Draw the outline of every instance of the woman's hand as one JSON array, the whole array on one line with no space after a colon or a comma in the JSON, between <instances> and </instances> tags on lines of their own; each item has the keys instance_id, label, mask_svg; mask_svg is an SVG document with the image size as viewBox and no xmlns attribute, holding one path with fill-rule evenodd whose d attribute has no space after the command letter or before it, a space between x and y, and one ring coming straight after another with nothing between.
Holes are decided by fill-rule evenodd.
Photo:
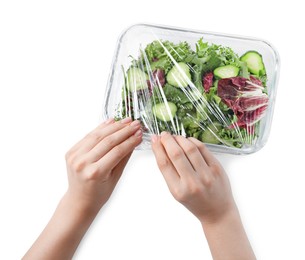
<instances>
[{"instance_id":1,"label":"woman's hand","mask_svg":"<svg viewBox=\"0 0 305 260\"><path fill-rule=\"evenodd\" d=\"M103 123L85 137L67 152L66 157L69 185L68 194L84 207L89 210L99 210L107 201L116 185L129 158L135 147L140 144L142 137L142 132L140 129L140 121L134 121L132 122L130 118L126 118L119 122L115 122L111 119Z\"/></svg>"},{"instance_id":2,"label":"woman's hand","mask_svg":"<svg viewBox=\"0 0 305 260\"><path fill-rule=\"evenodd\" d=\"M183 204L187 208L202 222L214 222L221 218L227 213L236 209L227 175L218 161L209 151L203 143L194 138L185 138L181 136L173 136L163 131L161 137L154 136L152 140L153 142L152 147L159 167L163 175L174 198Z\"/></svg>"},{"instance_id":3,"label":"woman's hand","mask_svg":"<svg viewBox=\"0 0 305 260\"><path fill-rule=\"evenodd\" d=\"M181 136L173 136L168 133L162 132L161 137L155 136L152 137L152 147L159 167L164 177L173 196L194 214L200 220L208 242L214 260L252 260L256 259L244 229L236 206L233 198L228 178L224 170L220 164L203 143L194 138L185 138Z\"/></svg>"},{"instance_id":4,"label":"woman's hand","mask_svg":"<svg viewBox=\"0 0 305 260\"><path fill-rule=\"evenodd\" d=\"M129 117L119 122L115 122L111 119L103 123L86 136L69 151L66 156L69 185L68 190L61 200L54 214L44 230L22 259L36 260L41 259L47 260L60 259L71 259L77 247L99 210L107 201L116 185L129 158L134 149L142 141L142 134L139 121L132 121Z\"/></svg>"}]
</instances>

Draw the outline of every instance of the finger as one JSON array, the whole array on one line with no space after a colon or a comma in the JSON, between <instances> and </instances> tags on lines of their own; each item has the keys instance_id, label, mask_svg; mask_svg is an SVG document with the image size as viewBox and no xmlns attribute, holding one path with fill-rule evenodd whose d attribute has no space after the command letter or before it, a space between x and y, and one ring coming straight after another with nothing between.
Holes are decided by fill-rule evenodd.
<instances>
[{"instance_id":1,"label":"finger","mask_svg":"<svg viewBox=\"0 0 305 260\"><path fill-rule=\"evenodd\" d=\"M74 155L77 156L81 155L90 151L93 147L107 136L123 128L132 121L131 118L126 118L122 120L117 122L111 121L108 123L103 123L96 128L88 134L80 141L77 149L75 150Z\"/></svg>"},{"instance_id":2,"label":"finger","mask_svg":"<svg viewBox=\"0 0 305 260\"><path fill-rule=\"evenodd\" d=\"M73 153L81 146L87 136L87 135L79 141L70 149L68 153L72 154ZM98 127L93 130L93 131L97 129L97 128L101 128L108 124L111 124L115 122L113 118L111 118L101 123Z\"/></svg>"},{"instance_id":3,"label":"finger","mask_svg":"<svg viewBox=\"0 0 305 260\"><path fill-rule=\"evenodd\" d=\"M202 155L208 166L216 165L220 163L218 161L208 149L205 144L196 139L197 138L190 137L189 140L197 146Z\"/></svg>"},{"instance_id":4,"label":"finger","mask_svg":"<svg viewBox=\"0 0 305 260\"><path fill-rule=\"evenodd\" d=\"M186 138L182 136L176 136L174 137L179 146L181 147L192 166L196 172L198 172L202 171L203 167L205 169L207 169L207 165L198 148L195 144Z\"/></svg>"},{"instance_id":5,"label":"finger","mask_svg":"<svg viewBox=\"0 0 305 260\"><path fill-rule=\"evenodd\" d=\"M186 177L190 175L191 174L195 174L194 170L190 162L189 162L182 149L173 137L173 136L166 132L162 132L161 135L161 143L162 143L169 158L174 166L180 177Z\"/></svg>"},{"instance_id":6,"label":"finger","mask_svg":"<svg viewBox=\"0 0 305 260\"><path fill-rule=\"evenodd\" d=\"M94 147L86 154L86 156L89 162L96 162L106 154L113 148L124 141L128 138L133 134L142 135L140 128L141 127L140 123L138 120L134 121L129 125L127 125L123 128L107 136Z\"/></svg>"},{"instance_id":7,"label":"finger","mask_svg":"<svg viewBox=\"0 0 305 260\"><path fill-rule=\"evenodd\" d=\"M98 168L105 170L110 171L116 167L122 159L134 150L136 146L140 144L142 140L142 134L137 136L135 135L130 136L130 137L118 145L113 148L104 156L101 159L94 163L95 164L96 164Z\"/></svg>"},{"instance_id":8,"label":"finger","mask_svg":"<svg viewBox=\"0 0 305 260\"><path fill-rule=\"evenodd\" d=\"M131 156L133 152L133 151L131 152L124 157L117 165L113 170L112 173L113 178L113 182L116 184L120 178L127 163Z\"/></svg>"},{"instance_id":9,"label":"finger","mask_svg":"<svg viewBox=\"0 0 305 260\"><path fill-rule=\"evenodd\" d=\"M197 175L202 181L204 183L210 183L213 176L212 175L208 166L203 157L196 144L195 144L186 138L181 136L175 136L175 138L177 142L182 148L188 159L191 163Z\"/></svg>"},{"instance_id":10,"label":"finger","mask_svg":"<svg viewBox=\"0 0 305 260\"><path fill-rule=\"evenodd\" d=\"M157 164L169 188L170 189L175 186L176 186L179 181L180 177L175 168L168 157L164 148L160 140L160 137L153 135L152 138L152 149L156 159Z\"/></svg>"}]
</instances>

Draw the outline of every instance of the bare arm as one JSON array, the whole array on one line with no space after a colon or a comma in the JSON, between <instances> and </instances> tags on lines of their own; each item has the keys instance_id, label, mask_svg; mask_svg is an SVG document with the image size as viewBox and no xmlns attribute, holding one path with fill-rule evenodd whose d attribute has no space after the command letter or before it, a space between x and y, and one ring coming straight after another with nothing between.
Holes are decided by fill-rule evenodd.
<instances>
[{"instance_id":1,"label":"bare arm","mask_svg":"<svg viewBox=\"0 0 305 260\"><path fill-rule=\"evenodd\" d=\"M214 260L249 260L256 259L243 227L236 204L233 198L228 178L225 172L215 157L211 154L203 143L194 138L185 138L181 136L173 136L168 133L162 132L161 137L157 136L152 137L152 146L159 167L173 196L196 216L200 220Z\"/></svg>"},{"instance_id":2,"label":"bare arm","mask_svg":"<svg viewBox=\"0 0 305 260\"><path fill-rule=\"evenodd\" d=\"M244 229L237 209L231 209L233 210L222 217L222 218L217 221L213 222L206 222L202 221L202 226L210 248L214 260L215 259L225 259L229 260L234 259L239 260L246 259L244 260L256 259Z\"/></svg>"},{"instance_id":3,"label":"bare arm","mask_svg":"<svg viewBox=\"0 0 305 260\"><path fill-rule=\"evenodd\" d=\"M69 188L61 200L51 219L41 234L23 258L34 260L38 259L51 260L55 259L60 260L71 259L81 240L84 235L99 211L107 201L116 185L129 158L133 150L142 141L142 135L139 122L135 121L131 123L131 119L127 118L118 123L111 120L104 122L73 147L66 155Z\"/></svg>"}]
</instances>

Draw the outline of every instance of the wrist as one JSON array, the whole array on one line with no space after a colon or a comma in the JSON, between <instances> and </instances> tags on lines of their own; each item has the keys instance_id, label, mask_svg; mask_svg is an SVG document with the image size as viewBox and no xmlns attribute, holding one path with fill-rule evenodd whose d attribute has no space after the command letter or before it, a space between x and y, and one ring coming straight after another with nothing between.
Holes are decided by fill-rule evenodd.
<instances>
[{"instance_id":1,"label":"wrist","mask_svg":"<svg viewBox=\"0 0 305 260\"><path fill-rule=\"evenodd\" d=\"M232 225L233 226L238 225L238 223L241 223L239 212L236 206L234 206L226 211L222 214L216 217L210 218L206 218L202 220L200 220L202 226L204 230L224 227Z\"/></svg>"},{"instance_id":2,"label":"wrist","mask_svg":"<svg viewBox=\"0 0 305 260\"><path fill-rule=\"evenodd\" d=\"M88 200L84 198L82 198L78 196L73 192L69 189L68 189L64 196L62 200L67 204L74 213L82 218L91 218L96 216L103 205L99 205Z\"/></svg>"},{"instance_id":3,"label":"wrist","mask_svg":"<svg viewBox=\"0 0 305 260\"><path fill-rule=\"evenodd\" d=\"M198 218L202 226L209 226L218 225L224 222L231 221L235 219L240 219L238 209L234 201L231 204L217 212L204 215L204 216Z\"/></svg>"},{"instance_id":4,"label":"wrist","mask_svg":"<svg viewBox=\"0 0 305 260\"><path fill-rule=\"evenodd\" d=\"M201 222L206 237L213 257L213 259L247 259L252 260L256 259L244 229L237 207L235 206L226 211L226 212L217 218L212 221L205 221Z\"/></svg>"}]
</instances>

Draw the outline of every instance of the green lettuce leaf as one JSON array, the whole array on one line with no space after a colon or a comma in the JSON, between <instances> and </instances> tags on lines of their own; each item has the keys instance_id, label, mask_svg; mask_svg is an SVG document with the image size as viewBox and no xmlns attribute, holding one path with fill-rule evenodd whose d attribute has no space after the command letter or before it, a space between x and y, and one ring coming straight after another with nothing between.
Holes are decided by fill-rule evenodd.
<instances>
[{"instance_id":1,"label":"green lettuce leaf","mask_svg":"<svg viewBox=\"0 0 305 260\"><path fill-rule=\"evenodd\" d=\"M146 46L145 50L145 54L153 69L158 68L163 69L166 73L170 70L173 65L172 58L177 62L182 62L192 51L190 46L186 41L175 44L169 41L156 40ZM145 60L143 56L142 54L142 60Z\"/></svg>"},{"instance_id":2,"label":"green lettuce leaf","mask_svg":"<svg viewBox=\"0 0 305 260\"><path fill-rule=\"evenodd\" d=\"M196 52L198 56L199 57L203 57L211 55L213 53L215 53L217 57L221 60L221 66L226 65L234 65L238 67L240 67L240 65L239 56L229 47L214 44L210 44L207 42L203 42L203 38L200 38L196 44Z\"/></svg>"},{"instance_id":3,"label":"green lettuce leaf","mask_svg":"<svg viewBox=\"0 0 305 260\"><path fill-rule=\"evenodd\" d=\"M178 88L174 87L169 84L165 84L165 85L162 89L167 100L176 104L184 104L190 102L189 98L186 95L183 91ZM160 91L160 89L156 90L154 91L156 92ZM159 96L161 94L160 92Z\"/></svg>"}]
</instances>

